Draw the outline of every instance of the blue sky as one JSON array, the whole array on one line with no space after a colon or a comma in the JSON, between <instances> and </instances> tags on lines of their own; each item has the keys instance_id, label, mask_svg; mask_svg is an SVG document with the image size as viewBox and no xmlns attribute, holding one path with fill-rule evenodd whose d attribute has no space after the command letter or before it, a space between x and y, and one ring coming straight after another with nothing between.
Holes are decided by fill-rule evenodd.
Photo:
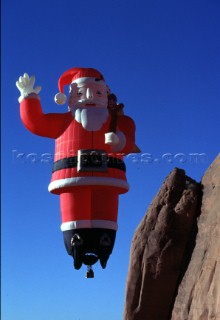
<instances>
[{"instance_id":1,"label":"blue sky","mask_svg":"<svg viewBox=\"0 0 220 320\"><path fill-rule=\"evenodd\" d=\"M66 319L77 320L97 319L122 320L125 288L131 240L135 230L165 178L174 167L184 168L187 174L198 181L219 152L220 84L220 3L216 0L157 0L97 1L81 0L26 1L2 0L2 320ZM125 105L125 112L133 118L136 124L136 143L142 149L142 154L126 156L127 175L131 188L128 194L120 196L119 225L115 247L105 271L98 265L94 267L95 279L85 279L85 268L75 272L70 257L66 254L60 229L59 197L47 193L51 172L51 161L45 161L45 153L54 154L54 141L32 135L23 126L20 120L18 99L19 93L14 84L24 72L36 75L36 85L42 85L41 98L44 112L65 112L68 106L58 106L53 102L54 95L58 92L57 83L59 76L66 70L75 66L94 67L101 71L111 89ZM201 154L197 158L191 154Z\"/></svg>"}]
</instances>

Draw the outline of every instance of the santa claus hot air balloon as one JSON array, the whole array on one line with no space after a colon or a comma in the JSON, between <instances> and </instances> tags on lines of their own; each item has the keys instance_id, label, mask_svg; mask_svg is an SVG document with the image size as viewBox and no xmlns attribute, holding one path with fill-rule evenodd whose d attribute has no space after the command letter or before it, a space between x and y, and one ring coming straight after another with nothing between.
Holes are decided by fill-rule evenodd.
<instances>
[{"instance_id":1,"label":"santa claus hot air balloon","mask_svg":"<svg viewBox=\"0 0 220 320\"><path fill-rule=\"evenodd\" d=\"M43 114L39 94L41 87L34 88L35 76L29 77L26 73L15 83L21 94L19 98L21 119L26 128L36 135L55 139L55 154L52 172L52 178L48 188L50 192L60 196L61 214L62 221L61 228L67 253L73 257L75 269L80 269L83 263L88 266L89 270L86 277L93 277L91 266L99 260L102 268L106 267L107 260L112 252L115 240L117 228L118 202L119 195L127 192L129 188L126 178L126 169L123 156L134 151L135 145L135 123L130 117L124 115L122 109L123 105L116 104L116 96L110 94L109 90L101 73L95 69L89 68L72 68L61 75L58 82L59 92L55 97L56 103L61 104L65 103L64 87L69 84L68 112L62 114L58 113Z\"/></svg>"}]
</instances>

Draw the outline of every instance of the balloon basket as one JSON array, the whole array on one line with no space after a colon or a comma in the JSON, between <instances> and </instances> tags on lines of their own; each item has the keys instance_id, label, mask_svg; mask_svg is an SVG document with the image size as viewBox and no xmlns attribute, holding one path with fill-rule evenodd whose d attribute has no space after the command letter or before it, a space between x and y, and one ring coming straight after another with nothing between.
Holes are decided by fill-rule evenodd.
<instances>
[{"instance_id":1,"label":"balloon basket","mask_svg":"<svg viewBox=\"0 0 220 320\"><path fill-rule=\"evenodd\" d=\"M87 266L86 278L94 278L94 272L92 268L92 266Z\"/></svg>"}]
</instances>

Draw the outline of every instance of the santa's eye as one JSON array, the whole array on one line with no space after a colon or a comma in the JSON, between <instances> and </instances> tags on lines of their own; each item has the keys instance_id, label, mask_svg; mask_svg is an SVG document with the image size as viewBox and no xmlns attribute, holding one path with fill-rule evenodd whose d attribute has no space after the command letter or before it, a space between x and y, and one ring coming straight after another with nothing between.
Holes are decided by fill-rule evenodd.
<instances>
[{"instance_id":1,"label":"santa's eye","mask_svg":"<svg viewBox=\"0 0 220 320\"><path fill-rule=\"evenodd\" d=\"M96 94L101 95L102 95L102 92L98 90L96 93Z\"/></svg>"},{"instance_id":2,"label":"santa's eye","mask_svg":"<svg viewBox=\"0 0 220 320\"><path fill-rule=\"evenodd\" d=\"M82 92L80 90L78 93L77 91L77 96L81 96L82 94Z\"/></svg>"}]
</instances>

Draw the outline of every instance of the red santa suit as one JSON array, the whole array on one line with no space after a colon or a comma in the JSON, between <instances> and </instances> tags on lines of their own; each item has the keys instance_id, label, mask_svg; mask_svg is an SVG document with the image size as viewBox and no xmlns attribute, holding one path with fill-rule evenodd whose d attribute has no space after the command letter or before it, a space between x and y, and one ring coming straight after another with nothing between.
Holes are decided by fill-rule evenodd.
<instances>
[{"instance_id":1,"label":"red santa suit","mask_svg":"<svg viewBox=\"0 0 220 320\"><path fill-rule=\"evenodd\" d=\"M48 188L50 192L60 196L61 215L62 221L61 229L64 234L65 245L68 253L74 257L76 269L80 268L82 261L86 264L94 263L83 255L89 252L95 253L100 259L102 266L105 267L108 257L112 250L117 229L118 199L119 194L127 192L129 188L126 178L126 169L123 160L123 156L133 151L135 143L135 125L132 119L124 115L118 116L116 132L117 139L122 138L123 142L117 152L113 151L111 143L106 142L106 136L109 132L111 118L107 110L107 87L101 74L95 69L72 68L60 77L58 84L62 96L64 85L71 84L71 92L69 103L69 112L63 114L57 113L44 114L36 90L23 95L20 101L20 113L22 121L28 130L37 135L55 139L55 154L51 181ZM81 122L72 108L76 103L80 110L84 111L82 106L86 105L87 99L95 109L95 114L102 109L106 112L106 118L94 129ZM78 239L84 237L84 246L81 251L82 259L78 255L78 249L74 251L76 230L81 230L80 237L77 233ZM17 85L19 89L24 91L31 80L26 73ZM101 234L99 230L107 230L112 242L106 250L106 235ZM59 93L56 99L60 99ZM94 230L88 232L84 230Z\"/></svg>"},{"instance_id":2,"label":"red santa suit","mask_svg":"<svg viewBox=\"0 0 220 320\"><path fill-rule=\"evenodd\" d=\"M97 227L117 230L118 195L127 192L129 188L126 178L125 167L122 156L132 151L135 139L135 125L132 119L127 116L121 115L118 119L118 130L123 133L126 139L126 143L123 149L119 152L112 152L110 146L105 144L105 134L109 129L110 115L100 130L96 131L86 131L73 117L72 113L68 112L63 114L43 114L39 99L31 98L26 98L21 103L20 110L21 118L25 126L33 133L42 136L56 139L55 146L55 153L53 170L51 183L49 185L49 192L60 195L61 203L62 225L61 227L62 231L78 228L88 228ZM107 168L106 172L87 171L77 172L77 158L78 150L104 150L107 154Z\"/></svg>"}]
</instances>

